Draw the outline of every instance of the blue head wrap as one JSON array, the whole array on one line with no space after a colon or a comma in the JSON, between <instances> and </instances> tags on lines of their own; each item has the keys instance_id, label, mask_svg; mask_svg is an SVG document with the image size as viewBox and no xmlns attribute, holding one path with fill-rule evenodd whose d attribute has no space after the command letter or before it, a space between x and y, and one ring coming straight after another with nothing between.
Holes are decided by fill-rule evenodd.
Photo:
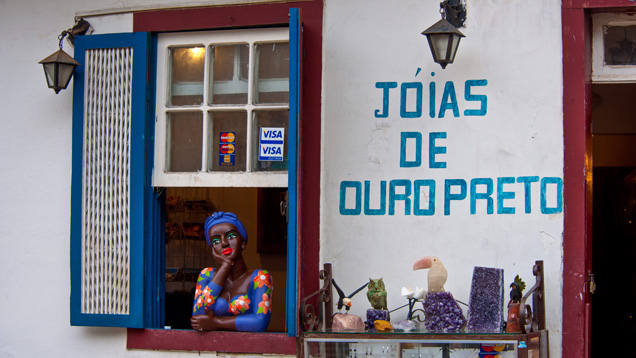
<instances>
[{"instance_id":1,"label":"blue head wrap","mask_svg":"<svg viewBox=\"0 0 636 358\"><path fill-rule=\"evenodd\" d=\"M237 218L235 214L228 212L224 212L220 211L214 213L206 219L204 226L206 240L209 246L211 246L209 234L210 229L214 226L218 224L225 223L229 223L235 226L241 235L245 243L247 243L248 239L247 233L241 221Z\"/></svg>"}]
</instances>

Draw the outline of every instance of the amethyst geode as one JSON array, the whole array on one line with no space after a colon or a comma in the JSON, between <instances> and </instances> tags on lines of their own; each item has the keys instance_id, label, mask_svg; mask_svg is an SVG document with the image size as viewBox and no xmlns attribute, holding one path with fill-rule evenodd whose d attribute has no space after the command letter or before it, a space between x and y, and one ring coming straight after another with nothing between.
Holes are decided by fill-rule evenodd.
<instances>
[{"instance_id":1,"label":"amethyst geode","mask_svg":"<svg viewBox=\"0 0 636 358\"><path fill-rule=\"evenodd\" d=\"M399 332L415 332L419 330L419 325L420 324L413 320L403 320L392 323L392 324L394 331Z\"/></svg>"},{"instance_id":2,"label":"amethyst geode","mask_svg":"<svg viewBox=\"0 0 636 358\"><path fill-rule=\"evenodd\" d=\"M463 314L462 310L454 299L451 293L447 292L428 292L423 302L425 315L424 324L427 330L437 332L455 332L460 330L466 323L466 319Z\"/></svg>"},{"instance_id":3,"label":"amethyst geode","mask_svg":"<svg viewBox=\"0 0 636 358\"><path fill-rule=\"evenodd\" d=\"M366 323L366 327L369 332L376 332L375 325L374 327L374 322L377 320L381 320L390 321L390 319L389 312L386 310L374 309L368 309L366 315L367 319Z\"/></svg>"},{"instance_id":4,"label":"amethyst geode","mask_svg":"<svg viewBox=\"0 0 636 358\"><path fill-rule=\"evenodd\" d=\"M473 273L468 313L468 322L467 329L471 331L494 333L501 332L503 323L503 294L504 290L503 283L503 269L480 267L475 267Z\"/></svg>"}]
</instances>

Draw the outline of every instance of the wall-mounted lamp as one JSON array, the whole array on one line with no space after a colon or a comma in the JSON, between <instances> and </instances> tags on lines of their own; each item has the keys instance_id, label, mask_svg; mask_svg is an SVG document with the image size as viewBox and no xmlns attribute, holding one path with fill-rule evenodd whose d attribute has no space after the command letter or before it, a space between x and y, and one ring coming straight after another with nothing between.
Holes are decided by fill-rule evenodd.
<instances>
[{"instance_id":1,"label":"wall-mounted lamp","mask_svg":"<svg viewBox=\"0 0 636 358\"><path fill-rule=\"evenodd\" d=\"M442 19L421 33L427 37L434 61L442 66L443 70L449 63L453 63L461 37L466 37L456 28L462 27L466 18L466 8L461 0L444 0L440 5L440 11Z\"/></svg>"},{"instance_id":2,"label":"wall-mounted lamp","mask_svg":"<svg viewBox=\"0 0 636 358\"><path fill-rule=\"evenodd\" d=\"M57 94L61 90L67 87L73 74L74 68L80 64L70 56L70 55L63 51L63 41L67 34L72 45L73 41L73 37L77 35L83 35L89 30L90 24L86 21L82 19L79 19L73 28L64 31L58 36L59 42L59 50L41 61L39 63L43 65L48 87L53 89Z\"/></svg>"}]
</instances>

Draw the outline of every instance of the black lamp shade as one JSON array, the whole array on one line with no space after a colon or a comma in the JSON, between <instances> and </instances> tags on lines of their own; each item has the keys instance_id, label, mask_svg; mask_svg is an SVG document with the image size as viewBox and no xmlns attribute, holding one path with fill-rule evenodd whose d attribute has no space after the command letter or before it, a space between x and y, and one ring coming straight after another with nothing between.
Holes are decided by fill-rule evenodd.
<instances>
[{"instance_id":1,"label":"black lamp shade","mask_svg":"<svg viewBox=\"0 0 636 358\"><path fill-rule=\"evenodd\" d=\"M67 87L73 74L74 68L80 64L61 49L39 62L43 66L48 87L54 89L56 93Z\"/></svg>"},{"instance_id":2,"label":"black lamp shade","mask_svg":"<svg viewBox=\"0 0 636 358\"><path fill-rule=\"evenodd\" d=\"M440 64L444 69L448 63L453 63L461 37L466 37L461 32L445 19L442 19L421 33L427 37L432 54L435 62Z\"/></svg>"}]
</instances>

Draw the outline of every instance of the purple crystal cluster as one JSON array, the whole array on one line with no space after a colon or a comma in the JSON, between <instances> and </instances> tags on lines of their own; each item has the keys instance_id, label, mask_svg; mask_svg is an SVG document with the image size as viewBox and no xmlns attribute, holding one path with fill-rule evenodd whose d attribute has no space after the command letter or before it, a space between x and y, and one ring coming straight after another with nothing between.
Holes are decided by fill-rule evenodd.
<instances>
[{"instance_id":1,"label":"purple crystal cluster","mask_svg":"<svg viewBox=\"0 0 636 358\"><path fill-rule=\"evenodd\" d=\"M447 292L428 292L423 302L425 317L424 324L427 330L437 332L452 332L460 330L466 323L466 319L463 314L462 310L454 299L451 293Z\"/></svg>"},{"instance_id":2,"label":"purple crystal cluster","mask_svg":"<svg viewBox=\"0 0 636 358\"><path fill-rule=\"evenodd\" d=\"M414 332L419 331L419 325L416 321L410 320L402 320L396 322L392 324L394 331L399 332Z\"/></svg>"},{"instance_id":3,"label":"purple crystal cluster","mask_svg":"<svg viewBox=\"0 0 636 358\"><path fill-rule=\"evenodd\" d=\"M389 312L385 310L369 309L368 309L366 315L367 319L366 323L367 331L372 332L376 332L375 325L374 327L374 322L377 320L381 320L390 321L389 316Z\"/></svg>"},{"instance_id":4,"label":"purple crystal cluster","mask_svg":"<svg viewBox=\"0 0 636 358\"><path fill-rule=\"evenodd\" d=\"M471 331L492 333L501 332L503 323L503 304L504 302L503 269L480 267L474 267L469 304L467 329Z\"/></svg>"}]
</instances>

